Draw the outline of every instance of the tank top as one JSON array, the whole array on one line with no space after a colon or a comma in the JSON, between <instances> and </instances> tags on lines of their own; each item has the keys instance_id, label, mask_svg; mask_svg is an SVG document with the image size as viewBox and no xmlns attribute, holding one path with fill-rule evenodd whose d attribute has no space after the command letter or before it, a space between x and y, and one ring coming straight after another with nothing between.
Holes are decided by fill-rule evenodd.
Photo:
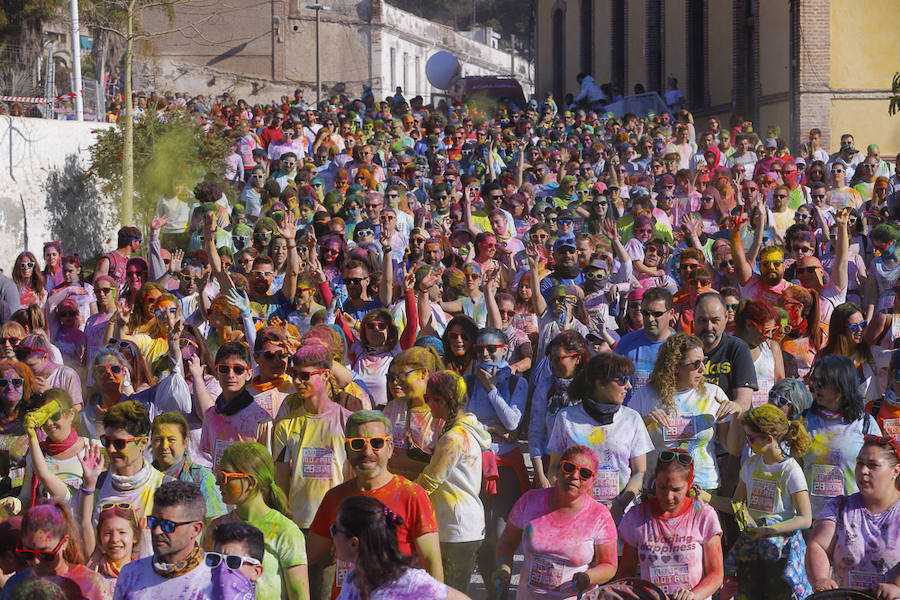
<instances>
[{"instance_id":1,"label":"tank top","mask_svg":"<svg viewBox=\"0 0 900 600\"><path fill-rule=\"evenodd\" d=\"M894 286L900 277L900 264L891 269L887 268L880 256L874 260L873 264L878 290L878 301L875 310L879 311L891 308L894 301Z\"/></svg>"},{"instance_id":2,"label":"tank top","mask_svg":"<svg viewBox=\"0 0 900 600\"><path fill-rule=\"evenodd\" d=\"M768 395L775 382L775 365L774 356L767 340L766 342L760 345L760 354L754 361L754 367L756 372L758 385L758 390L752 393L751 404L754 408L768 402Z\"/></svg>"}]
</instances>

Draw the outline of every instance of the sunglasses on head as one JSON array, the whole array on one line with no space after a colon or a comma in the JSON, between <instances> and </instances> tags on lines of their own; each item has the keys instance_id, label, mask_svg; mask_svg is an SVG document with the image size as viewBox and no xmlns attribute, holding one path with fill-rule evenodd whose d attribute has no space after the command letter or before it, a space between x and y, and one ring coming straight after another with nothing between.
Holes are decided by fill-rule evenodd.
<instances>
[{"instance_id":1,"label":"sunglasses on head","mask_svg":"<svg viewBox=\"0 0 900 600\"><path fill-rule=\"evenodd\" d=\"M122 439L111 439L104 435L103 434L100 438L101 445L108 450L112 447L117 451L120 452L124 450L128 443L135 442L145 439L146 436L140 436Z\"/></svg>"},{"instance_id":2,"label":"sunglasses on head","mask_svg":"<svg viewBox=\"0 0 900 600\"><path fill-rule=\"evenodd\" d=\"M14 352L17 359L21 361L29 357L33 354L41 353L46 355L48 353L43 349L30 346L16 345L14 348Z\"/></svg>"},{"instance_id":3,"label":"sunglasses on head","mask_svg":"<svg viewBox=\"0 0 900 600\"><path fill-rule=\"evenodd\" d=\"M667 463L678 460L676 461L683 466L688 467L693 464L693 458L687 451L679 449L667 449L660 452L658 459L660 462Z\"/></svg>"},{"instance_id":4,"label":"sunglasses on head","mask_svg":"<svg viewBox=\"0 0 900 600\"><path fill-rule=\"evenodd\" d=\"M898 447L897 440L891 436L878 436L871 434L864 435L864 444L874 443L878 445L890 447L898 458L900 458L900 447Z\"/></svg>"},{"instance_id":5,"label":"sunglasses on head","mask_svg":"<svg viewBox=\"0 0 900 600\"><path fill-rule=\"evenodd\" d=\"M246 365L236 364L232 365L226 364L216 364L216 372L223 375L226 375L232 372L237 375L242 375L249 369Z\"/></svg>"},{"instance_id":6,"label":"sunglasses on head","mask_svg":"<svg viewBox=\"0 0 900 600\"><path fill-rule=\"evenodd\" d=\"M768 397L769 403L770 403L780 408L787 406L792 406L791 402L786 396L778 394L774 392L770 391Z\"/></svg>"},{"instance_id":7,"label":"sunglasses on head","mask_svg":"<svg viewBox=\"0 0 900 600\"><path fill-rule=\"evenodd\" d=\"M590 479L595 475L594 471L587 467L580 466L573 462L566 460L560 461L560 466L564 473L571 474L578 472L581 479Z\"/></svg>"},{"instance_id":8,"label":"sunglasses on head","mask_svg":"<svg viewBox=\"0 0 900 600\"><path fill-rule=\"evenodd\" d=\"M362 437L349 437L345 439L351 450L358 452L363 451L367 445L373 450L377 451L382 449L393 440L392 436L386 436Z\"/></svg>"}]
</instances>

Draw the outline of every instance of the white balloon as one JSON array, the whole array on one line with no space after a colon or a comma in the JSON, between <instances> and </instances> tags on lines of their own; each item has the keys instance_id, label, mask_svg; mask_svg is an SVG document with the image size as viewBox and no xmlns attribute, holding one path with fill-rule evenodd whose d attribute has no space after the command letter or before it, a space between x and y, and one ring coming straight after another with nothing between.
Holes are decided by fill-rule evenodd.
<instances>
[{"instance_id":1,"label":"white balloon","mask_svg":"<svg viewBox=\"0 0 900 600\"><path fill-rule=\"evenodd\" d=\"M439 51L434 54L427 60L425 70L427 79L431 85L438 89L445 90L449 89L452 85L453 81L458 77L461 70L461 66L458 59L452 53L445 51Z\"/></svg>"}]
</instances>

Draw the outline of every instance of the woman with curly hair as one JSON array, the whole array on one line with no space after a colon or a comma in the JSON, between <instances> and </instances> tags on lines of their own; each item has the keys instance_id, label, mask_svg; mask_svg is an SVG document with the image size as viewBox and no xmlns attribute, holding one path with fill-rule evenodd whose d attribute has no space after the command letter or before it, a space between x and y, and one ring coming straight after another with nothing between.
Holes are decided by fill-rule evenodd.
<instances>
[{"instance_id":1,"label":"woman with curly hair","mask_svg":"<svg viewBox=\"0 0 900 600\"><path fill-rule=\"evenodd\" d=\"M649 454L648 472L653 472L659 451L681 447L688 450L694 461L697 483L703 489L719 488L720 478L713 448L715 438L735 456L741 453L742 440L732 441L728 437L730 416L740 412L740 406L729 400L724 391L717 386L706 382L703 374L704 356L701 339L693 335L679 333L671 336L660 347L655 365L647 384L635 391L629 406L639 412L643 417L656 450Z\"/></svg>"},{"instance_id":2,"label":"woman with curly hair","mask_svg":"<svg viewBox=\"0 0 900 600\"><path fill-rule=\"evenodd\" d=\"M723 513L734 513L733 503L746 503L751 522L736 543L727 560L729 571L736 572L739 588L738 597L747 599L780 598L805 598L812 593L803 568L806 546L801 532L812 524L812 513L807 483L798 460L809 451L812 441L800 420L789 421L786 415L774 405L764 404L744 413L740 420L753 454L742 465L738 485L733 498L714 496L703 490L698 497Z\"/></svg>"},{"instance_id":3,"label":"woman with curly hair","mask_svg":"<svg viewBox=\"0 0 900 600\"><path fill-rule=\"evenodd\" d=\"M45 283L43 275L37 265L37 259L33 253L26 251L19 254L16 258L13 267L12 278L18 289L20 298L20 304L25 308L34 302L42 306L46 297Z\"/></svg>"}]
</instances>

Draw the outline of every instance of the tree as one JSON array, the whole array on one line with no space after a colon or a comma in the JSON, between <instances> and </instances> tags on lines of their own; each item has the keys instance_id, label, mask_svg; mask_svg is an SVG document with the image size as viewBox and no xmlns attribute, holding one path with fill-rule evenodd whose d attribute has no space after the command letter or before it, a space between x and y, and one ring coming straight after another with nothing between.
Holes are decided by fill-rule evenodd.
<instances>
[{"instance_id":1,"label":"tree","mask_svg":"<svg viewBox=\"0 0 900 600\"><path fill-rule=\"evenodd\" d=\"M891 93L889 105L889 114L892 116L900 110L900 72L895 72L892 82Z\"/></svg>"},{"instance_id":2,"label":"tree","mask_svg":"<svg viewBox=\"0 0 900 600\"><path fill-rule=\"evenodd\" d=\"M175 117L163 122L153 115L145 116L132 125L134 138L133 149L134 214L130 220L122 219L122 223L148 225L154 215L158 198L162 195L172 197L190 189L208 174L222 173L229 140L214 129L209 131L185 114L176 112ZM97 140L90 150L91 160L88 176L100 181L102 191L108 194L122 194L124 179L121 168L124 155L126 124L120 122L116 128L97 131Z\"/></svg>"},{"instance_id":3,"label":"tree","mask_svg":"<svg viewBox=\"0 0 900 600\"><path fill-rule=\"evenodd\" d=\"M122 131L121 164L121 220L124 225L134 224L135 173L134 136L134 109L132 101L132 68L137 43L146 43L149 48L151 40L171 35L181 35L193 39L198 39L209 46L223 46L233 43L234 39L216 41L207 39L200 30L200 26L232 8L224 2L215 0L92 0L83 20L96 31L103 31L124 40L124 51L123 88L125 115L120 121ZM190 18L187 23L178 24L177 11L178 7L190 7L193 14L206 14L200 18ZM161 13L169 23L166 29L144 26L147 21L157 21Z\"/></svg>"}]
</instances>

